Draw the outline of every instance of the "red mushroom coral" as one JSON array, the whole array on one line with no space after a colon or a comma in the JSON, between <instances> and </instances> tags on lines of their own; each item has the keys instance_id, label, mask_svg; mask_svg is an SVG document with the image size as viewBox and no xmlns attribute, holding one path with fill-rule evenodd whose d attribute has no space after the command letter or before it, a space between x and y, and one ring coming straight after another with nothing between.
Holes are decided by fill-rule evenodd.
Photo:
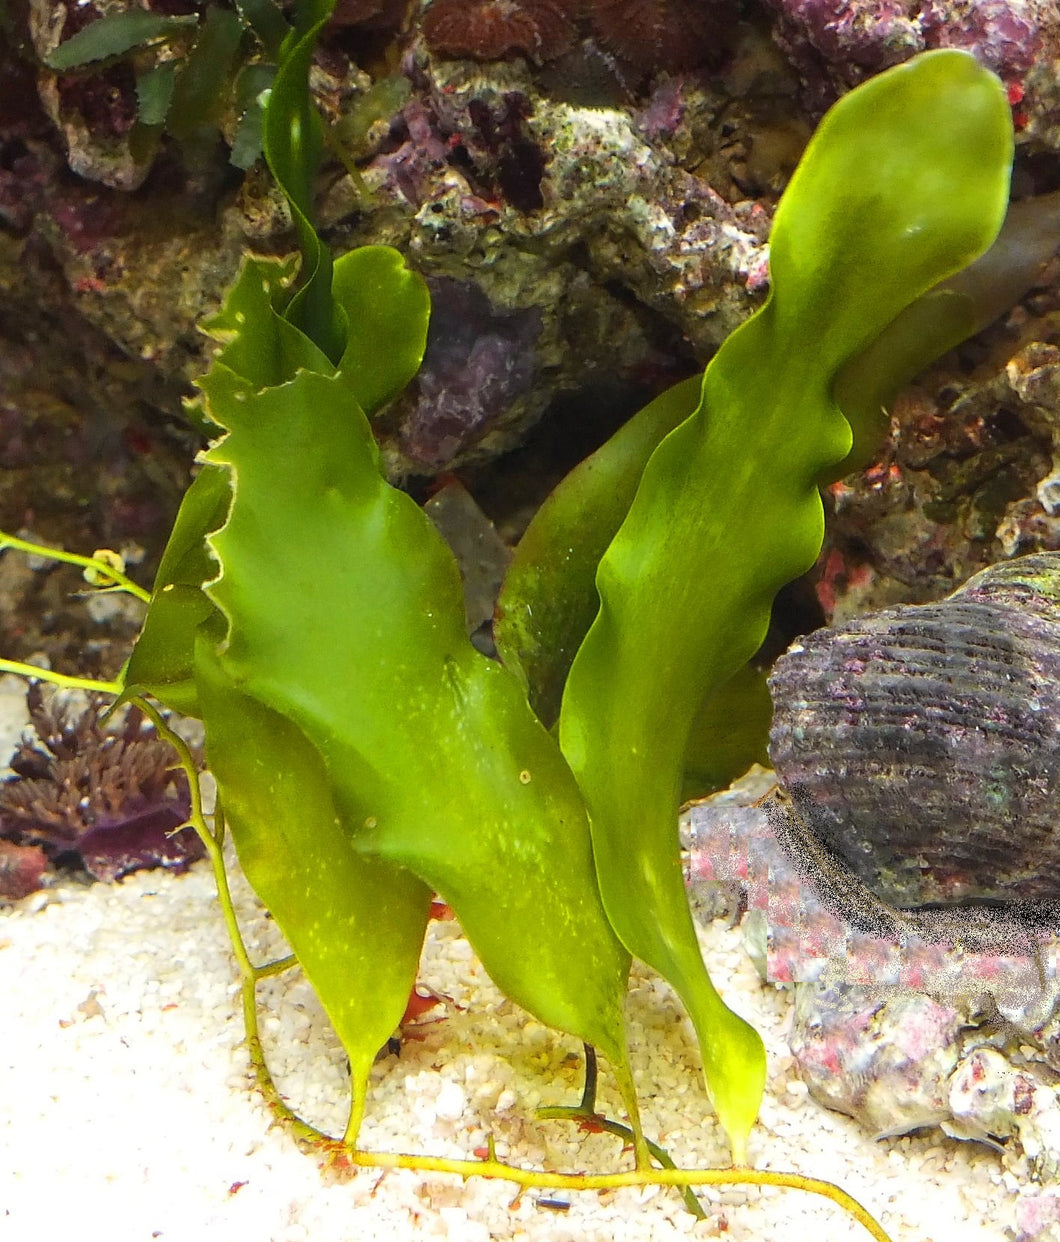
<instances>
[{"instance_id":1,"label":"red mushroom coral","mask_svg":"<svg viewBox=\"0 0 1060 1242\"><path fill-rule=\"evenodd\" d=\"M571 47L575 33L570 4L563 0L433 0L422 19L422 30L430 52L442 57L493 60L523 54L538 63L558 56Z\"/></svg>"},{"instance_id":2,"label":"red mushroom coral","mask_svg":"<svg viewBox=\"0 0 1060 1242\"><path fill-rule=\"evenodd\" d=\"M679 70L692 68L718 58L723 49L723 35L731 23L732 9L727 0L589 0L589 14L593 29L602 44L617 56L638 68Z\"/></svg>"}]
</instances>

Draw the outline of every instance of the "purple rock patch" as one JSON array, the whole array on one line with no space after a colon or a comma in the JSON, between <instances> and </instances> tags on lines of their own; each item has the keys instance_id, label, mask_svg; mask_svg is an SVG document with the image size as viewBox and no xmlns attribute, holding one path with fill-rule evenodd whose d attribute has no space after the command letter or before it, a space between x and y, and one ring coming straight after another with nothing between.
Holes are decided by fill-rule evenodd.
<instances>
[{"instance_id":1,"label":"purple rock patch","mask_svg":"<svg viewBox=\"0 0 1060 1242\"><path fill-rule=\"evenodd\" d=\"M514 401L532 388L535 374L534 346L541 330L541 312L536 308L500 314L477 285L448 278L429 279L433 312L423 364L413 387L411 407L403 418L399 438L406 456L430 470L441 469L503 417Z\"/></svg>"}]
</instances>

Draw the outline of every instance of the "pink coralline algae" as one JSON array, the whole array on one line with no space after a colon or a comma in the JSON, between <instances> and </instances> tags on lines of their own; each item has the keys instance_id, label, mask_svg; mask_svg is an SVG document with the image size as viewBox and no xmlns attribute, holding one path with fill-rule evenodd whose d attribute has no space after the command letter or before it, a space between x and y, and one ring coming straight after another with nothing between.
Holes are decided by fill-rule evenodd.
<instances>
[{"instance_id":1,"label":"pink coralline algae","mask_svg":"<svg viewBox=\"0 0 1060 1242\"><path fill-rule=\"evenodd\" d=\"M799 990L790 1045L801 1075L820 1104L857 1117L871 1133L892 1134L948 1122L952 1115L949 1084L959 1065L961 1017L952 1006L912 992L893 997L885 1006L861 988L837 985Z\"/></svg>"},{"instance_id":2,"label":"pink coralline algae","mask_svg":"<svg viewBox=\"0 0 1060 1242\"><path fill-rule=\"evenodd\" d=\"M437 119L429 108L418 98L412 98L402 109L401 118L408 136L395 151L379 157L378 165L385 170L387 179L406 200L417 208L423 203L434 175L448 161L449 149L444 136L437 130Z\"/></svg>"},{"instance_id":3,"label":"pink coralline algae","mask_svg":"<svg viewBox=\"0 0 1060 1242\"><path fill-rule=\"evenodd\" d=\"M0 838L0 896L9 900L19 900L42 887L44 874L47 869L47 859L41 850L32 846L21 846Z\"/></svg>"},{"instance_id":4,"label":"pink coralline algae","mask_svg":"<svg viewBox=\"0 0 1060 1242\"><path fill-rule=\"evenodd\" d=\"M876 71L905 59L925 47L923 34L916 16L918 5L897 0L880 0L876 3L863 3L858 0L848 3L837 0L769 0L783 18L781 40L797 49L807 45L830 62L838 61Z\"/></svg>"},{"instance_id":5,"label":"pink coralline algae","mask_svg":"<svg viewBox=\"0 0 1060 1242\"><path fill-rule=\"evenodd\" d=\"M920 7L920 21L928 48L961 48L972 53L984 64L1006 79L1018 78L1032 67L1041 48L1039 25L1029 6L1007 0L965 0L961 3L927 0Z\"/></svg>"},{"instance_id":6,"label":"pink coralline algae","mask_svg":"<svg viewBox=\"0 0 1060 1242\"><path fill-rule=\"evenodd\" d=\"M671 137L677 130L685 114L682 78L676 77L667 79L655 87L645 107L635 115L638 128L645 136L655 139Z\"/></svg>"},{"instance_id":7,"label":"pink coralline algae","mask_svg":"<svg viewBox=\"0 0 1060 1242\"><path fill-rule=\"evenodd\" d=\"M873 1135L887 1137L936 1126L953 1138L1005 1144L1002 1160L1028 1159L1033 1179L1054 1182L1060 1174L1060 1021L1055 954L972 953L957 941L929 943L912 936L900 942L860 934L828 910L775 837L768 816L758 802L773 774L754 769L730 790L690 806L683 822L690 896L700 920L744 909L743 932L749 951L767 980L796 985L788 1043L799 1075L818 1104L852 1116ZM1055 1236L1048 1231L1060 1217L1055 1196L1029 1187L1015 1202L1018 1242Z\"/></svg>"},{"instance_id":8,"label":"pink coralline algae","mask_svg":"<svg viewBox=\"0 0 1060 1242\"><path fill-rule=\"evenodd\" d=\"M1044 1237L1046 1230L1060 1224L1060 1193L1055 1190L1048 1190L1021 1195L1017 1203L1016 1216L1017 1229L1016 1242L1025 1242Z\"/></svg>"},{"instance_id":9,"label":"pink coralline algae","mask_svg":"<svg viewBox=\"0 0 1060 1242\"><path fill-rule=\"evenodd\" d=\"M862 986L883 993L896 989L917 989L946 997L982 990L1014 1004L1040 993L1040 966L1034 955L1034 933L1018 928L1010 946L979 946L979 951L970 951L955 937L908 934L899 939L875 934L838 916L830 902L823 898L778 839L775 816L756 798L742 795L739 785L729 801L710 799L689 808L687 828L690 843L688 877L694 898L710 907L714 893L724 894L727 905L753 912L751 924L766 976L771 982Z\"/></svg>"}]
</instances>

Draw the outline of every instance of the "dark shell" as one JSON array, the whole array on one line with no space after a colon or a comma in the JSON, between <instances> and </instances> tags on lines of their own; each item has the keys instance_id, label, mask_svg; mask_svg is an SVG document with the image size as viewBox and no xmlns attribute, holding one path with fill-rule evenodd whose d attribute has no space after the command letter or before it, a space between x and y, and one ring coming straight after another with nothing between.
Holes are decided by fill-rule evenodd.
<instances>
[{"instance_id":1,"label":"dark shell","mask_svg":"<svg viewBox=\"0 0 1060 1242\"><path fill-rule=\"evenodd\" d=\"M888 906L899 909L981 903L1056 903L1060 892L1060 553L1041 553L989 568L939 604L891 608L806 637L777 662L770 682L775 708L770 750L777 776L802 826L811 830L838 862Z\"/></svg>"}]
</instances>

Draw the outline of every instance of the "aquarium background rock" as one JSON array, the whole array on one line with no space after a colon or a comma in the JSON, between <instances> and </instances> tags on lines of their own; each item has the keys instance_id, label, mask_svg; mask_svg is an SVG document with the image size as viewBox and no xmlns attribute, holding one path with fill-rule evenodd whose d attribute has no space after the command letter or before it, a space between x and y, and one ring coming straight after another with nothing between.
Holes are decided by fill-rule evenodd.
<instances>
[{"instance_id":1,"label":"aquarium background rock","mask_svg":"<svg viewBox=\"0 0 1060 1242\"><path fill-rule=\"evenodd\" d=\"M329 159L318 181L318 221L336 252L371 241L396 245L431 284L437 300L431 348L422 378L377 424L387 471L422 498L432 477L455 470L510 541L561 472L661 389L703 367L720 342L763 301L768 285L766 240L777 199L823 109L853 83L926 47L965 46L1004 77L1017 124L1016 196L1042 195L1060 186L1060 13L1046 0L933 0L849 5L791 0L716 6L724 24L716 48L688 67L660 41L654 64L638 64L607 46L603 0L574 25L573 42L560 54L453 60L429 52L415 5L403 24L395 6L341 4L315 59L312 85L347 162ZM232 106L217 119L217 142L197 147L165 135L137 146L127 63L55 74L41 58L88 18L130 8L130 0L55 5L14 3L0 60L0 522L58 543L141 549L145 580L151 573L198 444L180 409L211 348L195 324L217 307L246 250L285 254L294 247L288 216L261 163L242 173L227 160L238 118ZM896 401L891 435L874 464L830 489L828 541L810 581L824 620L885 604L938 598L981 566L1020 551L1057 547L1055 322L1059 266L1054 262L1024 301L990 329L945 358ZM528 442L549 445L519 460L533 475L513 487L509 457ZM27 650L56 642L27 619ZM202 16L208 6L187 0L180 12Z\"/></svg>"}]
</instances>

